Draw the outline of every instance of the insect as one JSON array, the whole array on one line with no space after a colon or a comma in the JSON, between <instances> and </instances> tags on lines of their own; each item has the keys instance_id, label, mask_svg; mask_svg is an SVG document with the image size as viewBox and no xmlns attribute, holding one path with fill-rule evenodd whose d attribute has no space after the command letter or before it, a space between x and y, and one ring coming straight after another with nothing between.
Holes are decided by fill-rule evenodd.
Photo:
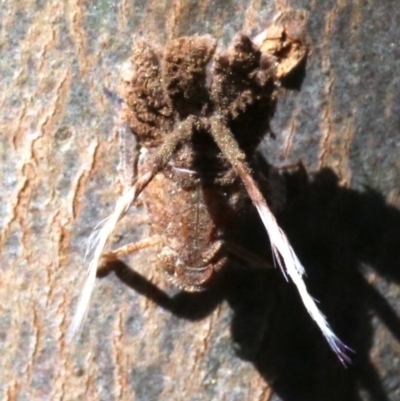
<instances>
[{"instance_id":1,"label":"insect","mask_svg":"<svg viewBox=\"0 0 400 401\"><path fill-rule=\"evenodd\" d=\"M113 213L104 223L92 242L92 257L87 278L70 331L72 334L79 330L87 311L96 276L96 272L102 258L113 258L153 245L159 246L158 263L171 282L187 291L198 291L204 288L225 265L231 253L235 252L245 258L249 257L235 241L239 220L244 219L251 209L255 207L268 233L275 262L296 285L305 306L332 348L342 361L347 361L346 347L335 334L309 294L302 278L305 272L285 234L280 228L260 189L262 178L254 169L257 145L270 130L270 122L275 110L279 80L305 57L305 46L288 38L283 29L271 42L267 34L263 33L252 40L246 34L239 34L228 49L219 49L215 40L210 36L183 37L169 41L161 51L140 39L135 43L131 60L122 73L122 93L123 102L119 126L121 146L121 180L124 188ZM104 253L107 241L119 221L140 195L148 211L153 235L135 244L129 244L112 252Z\"/></svg>"}]
</instances>

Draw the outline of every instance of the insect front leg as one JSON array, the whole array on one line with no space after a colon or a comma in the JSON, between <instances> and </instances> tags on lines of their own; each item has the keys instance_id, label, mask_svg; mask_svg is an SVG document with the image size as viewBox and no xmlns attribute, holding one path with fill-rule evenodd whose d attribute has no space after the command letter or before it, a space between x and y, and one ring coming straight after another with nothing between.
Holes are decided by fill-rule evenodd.
<instances>
[{"instance_id":1,"label":"insect front leg","mask_svg":"<svg viewBox=\"0 0 400 401\"><path fill-rule=\"evenodd\" d=\"M139 152L137 140L135 134L131 130L127 122L119 122L117 125L117 130L119 146L119 165L118 167L119 179L124 189L132 186L135 178L137 174L137 167Z\"/></svg>"},{"instance_id":2,"label":"insect front leg","mask_svg":"<svg viewBox=\"0 0 400 401\"><path fill-rule=\"evenodd\" d=\"M115 111L114 123L118 139L119 151L119 163L118 167L119 179L124 189L133 185L133 180L137 172L137 164L139 151L138 146L138 142L135 133L131 130L127 121L121 119L122 111L126 103L118 94L105 87L103 89L104 94L113 106Z\"/></svg>"},{"instance_id":3,"label":"insect front leg","mask_svg":"<svg viewBox=\"0 0 400 401\"><path fill-rule=\"evenodd\" d=\"M146 238L134 243L130 243L125 245L110 252L103 254L102 258L108 261L112 261L117 259L121 256L130 254L149 247L154 246L160 243L162 239L162 237L158 235L155 235L150 237Z\"/></svg>"},{"instance_id":4,"label":"insect front leg","mask_svg":"<svg viewBox=\"0 0 400 401\"><path fill-rule=\"evenodd\" d=\"M225 247L231 254L236 256L248 263L251 267L265 269L273 268L273 264L270 263L256 254L247 250L243 247L236 243L230 242L226 242Z\"/></svg>"}]
</instances>

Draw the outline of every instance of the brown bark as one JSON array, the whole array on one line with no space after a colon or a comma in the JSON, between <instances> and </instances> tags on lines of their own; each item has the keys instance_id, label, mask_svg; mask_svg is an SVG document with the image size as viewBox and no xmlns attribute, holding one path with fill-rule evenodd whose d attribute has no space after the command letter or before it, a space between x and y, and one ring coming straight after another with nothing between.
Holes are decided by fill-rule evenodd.
<instances>
[{"instance_id":1,"label":"brown bark","mask_svg":"<svg viewBox=\"0 0 400 401\"><path fill-rule=\"evenodd\" d=\"M50 0L4 2L0 11L2 21L0 74L1 88L1 201L0 340L3 349L0 365L0 400L268 400L274 387L274 400L400 400L399 362L400 358L400 243L399 143L400 107L399 61L400 9L395 2L347 1L198 1L95 2ZM277 140L266 139L263 150L268 161L277 165L300 161L315 179L307 182L299 171L288 179L288 203L280 218L308 271L309 285L340 337L355 350L352 367L342 369L298 301L294 289L277 273L252 272L228 278L222 290L196 295L176 294L171 300L134 274L120 267L98 279L83 335L74 344L67 344L65 337L85 271L85 241L97 223L111 213L116 197L117 142L112 133L115 110L103 94L103 88L117 90L120 63L129 57L133 36L143 35L161 44L179 35L211 33L225 45L242 29L255 34L265 28L281 11L283 20L303 15L309 55L301 91L282 92L273 126ZM173 295L173 291L152 267L155 255L149 249L127 259L126 264ZM138 208L122 220L113 242L120 244L146 236L147 227L135 223L144 212ZM234 354L233 340L247 356L249 361ZM284 14L289 8L304 11Z\"/></svg>"}]
</instances>

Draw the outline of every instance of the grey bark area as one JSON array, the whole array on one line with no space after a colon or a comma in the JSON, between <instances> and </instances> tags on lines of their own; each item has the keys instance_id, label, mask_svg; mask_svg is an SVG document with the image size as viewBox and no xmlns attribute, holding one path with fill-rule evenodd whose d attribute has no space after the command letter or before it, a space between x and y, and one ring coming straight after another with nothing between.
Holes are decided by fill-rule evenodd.
<instances>
[{"instance_id":1,"label":"grey bark area","mask_svg":"<svg viewBox=\"0 0 400 401\"><path fill-rule=\"evenodd\" d=\"M400 133L400 24L400 9L396 1L215 1L95 1L5 1L0 9L1 196L0 211L1 242L0 299L0 400L230 400L400 400ZM217 287L199 294L184 294L169 286L152 266L156 256L151 249L140 251L99 275L83 333L70 345L65 340L88 263L84 259L86 241L96 225L111 213L117 196L118 139L112 134L116 110L104 94L104 87L116 92L120 66L129 56L134 37L145 37L162 45L169 39L183 35L212 34L226 47L237 32L258 33L276 20L303 17L304 39L310 49L300 90L283 90L272 125L277 139L267 138L262 144L263 155L277 167L302 161L304 169L285 170L286 204L278 217L307 270L307 285L339 337L354 350L351 364L345 369L332 353L299 300L294 286L286 282L279 271L259 271L243 266L231 270ZM110 245L115 246L146 237L145 211L139 205L121 221Z\"/></svg>"}]
</instances>

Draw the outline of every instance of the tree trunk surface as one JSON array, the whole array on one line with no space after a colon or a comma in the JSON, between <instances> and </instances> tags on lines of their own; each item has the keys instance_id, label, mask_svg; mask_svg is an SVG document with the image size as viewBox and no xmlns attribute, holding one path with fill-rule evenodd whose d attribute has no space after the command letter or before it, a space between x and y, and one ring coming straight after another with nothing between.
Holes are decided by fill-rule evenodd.
<instances>
[{"instance_id":1,"label":"tree trunk surface","mask_svg":"<svg viewBox=\"0 0 400 401\"><path fill-rule=\"evenodd\" d=\"M82 400L283 400L400 400L400 41L400 8L396 1L376 2L369 0L227 1L145 1L15 0L2 3L0 53L1 201L0 339L2 354L0 361L0 399L9 401ZM228 46L238 31L256 35L275 21L299 20L309 50L301 90L281 90L277 111L271 123L277 139L266 138L260 147L267 161L278 167L301 161L304 167L285 171L286 204L278 218L307 270L307 284L339 337L354 351L347 351L353 361L345 368L336 358L303 307L292 284L286 282L279 270L259 271L246 267L234 269L219 286L199 294L184 294L168 285L161 273L152 268L156 256L151 249L140 251L100 274L82 333L69 344L66 337L88 264L84 259L87 238L98 223L112 212L119 190L117 183L118 145L113 130L116 110L104 93L104 88L117 91L121 64L129 58L133 40L139 36L163 46L167 40L184 35L210 34L217 38L220 46ZM147 214L140 205L122 219L111 242L113 247L147 236L148 226L137 222Z\"/></svg>"}]
</instances>

